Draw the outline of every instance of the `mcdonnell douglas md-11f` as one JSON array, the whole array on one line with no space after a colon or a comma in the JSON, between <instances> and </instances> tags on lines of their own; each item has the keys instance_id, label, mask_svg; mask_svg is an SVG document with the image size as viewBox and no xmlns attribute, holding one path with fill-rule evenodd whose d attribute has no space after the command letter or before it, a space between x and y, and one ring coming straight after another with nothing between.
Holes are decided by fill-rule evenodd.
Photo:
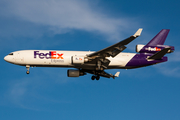
<instances>
[{"instance_id":1,"label":"mcdonnell douglas md-11f","mask_svg":"<svg viewBox=\"0 0 180 120\"><path fill-rule=\"evenodd\" d=\"M162 29L149 43L145 45L141 45L141 44L136 45L136 50L137 54L135 53L122 53L122 51L126 49L126 45L128 44L140 35L142 31L141 27L136 33L128 38L113 45L103 49L96 52L84 51L67 51L45 50L27 50L15 51L4 57L4 60L10 63L23 66L26 66L27 70L26 74L29 74L29 68L32 67L67 67L76 68L74 69L69 69L67 72L67 76L70 77L77 77L85 75L88 73L93 74L92 78L90 79L95 80L93 79L99 80L100 76L108 78L113 78L118 77L120 72L118 72L114 75L105 72L106 69L129 69L143 67L156 64L158 63L165 62L169 59L163 55L170 53L174 51L174 47L172 46L164 45L164 43L169 32L169 29Z\"/></svg>"}]
</instances>

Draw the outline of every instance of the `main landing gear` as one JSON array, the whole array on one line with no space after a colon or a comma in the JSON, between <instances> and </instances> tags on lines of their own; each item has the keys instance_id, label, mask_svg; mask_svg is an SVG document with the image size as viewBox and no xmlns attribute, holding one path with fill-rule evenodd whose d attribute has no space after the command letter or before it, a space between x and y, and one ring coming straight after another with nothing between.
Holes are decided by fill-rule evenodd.
<instances>
[{"instance_id":1,"label":"main landing gear","mask_svg":"<svg viewBox=\"0 0 180 120\"><path fill-rule=\"evenodd\" d=\"M26 74L27 74L31 73L29 71L30 65L26 65L26 70L27 68Z\"/></svg>"},{"instance_id":2,"label":"main landing gear","mask_svg":"<svg viewBox=\"0 0 180 120\"><path fill-rule=\"evenodd\" d=\"M97 76L93 75L91 78L92 80L96 80L94 79L99 80L100 78L100 76L96 75Z\"/></svg>"}]
</instances>

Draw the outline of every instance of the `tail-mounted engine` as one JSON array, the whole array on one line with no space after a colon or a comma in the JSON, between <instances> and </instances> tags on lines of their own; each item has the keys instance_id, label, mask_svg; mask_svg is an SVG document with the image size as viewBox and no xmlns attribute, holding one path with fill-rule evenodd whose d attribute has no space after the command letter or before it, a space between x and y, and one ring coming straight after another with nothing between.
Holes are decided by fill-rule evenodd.
<instances>
[{"instance_id":1,"label":"tail-mounted engine","mask_svg":"<svg viewBox=\"0 0 180 120\"><path fill-rule=\"evenodd\" d=\"M170 53L174 51L174 47L172 46L163 45L151 46L140 45L136 45L136 52L141 53L155 53L160 51L164 49L165 48L172 48L166 53Z\"/></svg>"}]
</instances>

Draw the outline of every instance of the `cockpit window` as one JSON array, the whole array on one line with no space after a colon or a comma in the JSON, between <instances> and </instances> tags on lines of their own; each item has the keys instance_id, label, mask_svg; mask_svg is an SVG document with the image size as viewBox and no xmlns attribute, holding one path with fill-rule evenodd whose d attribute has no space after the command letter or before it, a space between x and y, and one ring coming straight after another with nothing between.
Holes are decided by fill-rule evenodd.
<instances>
[{"instance_id":1,"label":"cockpit window","mask_svg":"<svg viewBox=\"0 0 180 120\"><path fill-rule=\"evenodd\" d=\"M11 55L13 55L13 53L8 54Z\"/></svg>"}]
</instances>

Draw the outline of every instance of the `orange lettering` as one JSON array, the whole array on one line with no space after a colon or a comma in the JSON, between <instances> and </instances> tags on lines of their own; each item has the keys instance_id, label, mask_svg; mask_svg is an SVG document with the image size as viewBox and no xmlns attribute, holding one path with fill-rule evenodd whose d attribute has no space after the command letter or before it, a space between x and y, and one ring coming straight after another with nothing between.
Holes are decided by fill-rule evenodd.
<instances>
[{"instance_id":1,"label":"orange lettering","mask_svg":"<svg viewBox=\"0 0 180 120\"><path fill-rule=\"evenodd\" d=\"M56 59L55 54L56 56L56 51L51 51L51 59Z\"/></svg>"}]
</instances>

